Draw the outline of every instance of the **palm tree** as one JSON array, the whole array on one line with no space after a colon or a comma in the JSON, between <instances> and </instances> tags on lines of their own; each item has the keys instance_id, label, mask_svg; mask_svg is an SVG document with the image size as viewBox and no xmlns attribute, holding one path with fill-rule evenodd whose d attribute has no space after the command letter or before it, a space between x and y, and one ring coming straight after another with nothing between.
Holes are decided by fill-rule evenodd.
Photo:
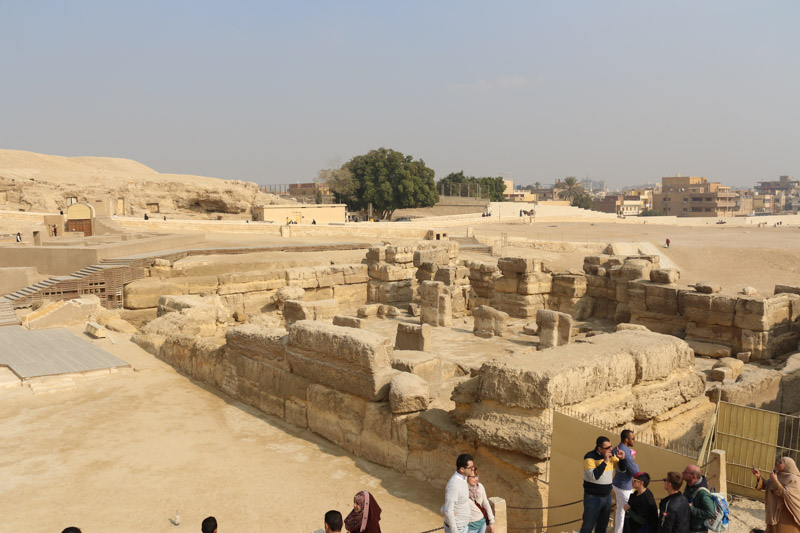
<instances>
[{"instance_id":1,"label":"palm tree","mask_svg":"<svg viewBox=\"0 0 800 533\"><path fill-rule=\"evenodd\" d=\"M541 187L541 183L537 181L537 182L534 183L535 189L538 191Z\"/></svg>"},{"instance_id":2,"label":"palm tree","mask_svg":"<svg viewBox=\"0 0 800 533\"><path fill-rule=\"evenodd\" d=\"M562 183L562 189L559 193L559 198L571 201L582 192L583 187L581 183L578 182L576 177L566 177Z\"/></svg>"}]
</instances>

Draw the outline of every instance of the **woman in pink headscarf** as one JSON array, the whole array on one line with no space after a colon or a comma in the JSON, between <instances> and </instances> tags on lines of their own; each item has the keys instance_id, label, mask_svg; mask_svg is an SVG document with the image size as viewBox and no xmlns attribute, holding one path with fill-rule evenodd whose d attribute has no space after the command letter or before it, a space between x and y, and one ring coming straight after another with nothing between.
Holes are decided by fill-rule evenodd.
<instances>
[{"instance_id":1,"label":"woman in pink headscarf","mask_svg":"<svg viewBox=\"0 0 800 533\"><path fill-rule=\"evenodd\" d=\"M765 517L767 533L800 533L800 473L794 460L788 457L781 457L776 463L775 468L766 482L762 477L760 471L753 468L754 475L757 479L756 489L765 490Z\"/></svg>"},{"instance_id":2,"label":"woman in pink headscarf","mask_svg":"<svg viewBox=\"0 0 800 533\"><path fill-rule=\"evenodd\" d=\"M379 522L380 520L381 509L371 494L366 491L361 491L355 495L353 509L345 519L344 524L347 531L351 533L381 533Z\"/></svg>"}]
</instances>

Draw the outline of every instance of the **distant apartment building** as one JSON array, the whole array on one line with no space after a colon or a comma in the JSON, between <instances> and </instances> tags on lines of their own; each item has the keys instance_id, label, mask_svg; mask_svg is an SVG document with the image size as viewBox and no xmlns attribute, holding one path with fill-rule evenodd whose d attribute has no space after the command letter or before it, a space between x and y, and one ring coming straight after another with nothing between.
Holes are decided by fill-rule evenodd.
<instances>
[{"instance_id":1,"label":"distant apartment building","mask_svg":"<svg viewBox=\"0 0 800 533\"><path fill-rule=\"evenodd\" d=\"M587 177L579 181L583 186L584 190L588 192L603 192L607 191L607 185L605 180L592 180Z\"/></svg>"},{"instance_id":2,"label":"distant apartment building","mask_svg":"<svg viewBox=\"0 0 800 533\"><path fill-rule=\"evenodd\" d=\"M709 182L706 177L674 176L676 177L662 177L662 192L653 194L653 210L669 216L690 217L725 217L739 214L737 202L737 193L733 192L729 186L725 186L718 182Z\"/></svg>"},{"instance_id":3,"label":"distant apartment building","mask_svg":"<svg viewBox=\"0 0 800 533\"><path fill-rule=\"evenodd\" d=\"M639 216L644 210L651 209L652 205L652 200L647 194L627 194L613 193L607 194L601 198L595 198L593 201L592 210L610 213L614 213L621 216Z\"/></svg>"},{"instance_id":4,"label":"distant apartment building","mask_svg":"<svg viewBox=\"0 0 800 533\"><path fill-rule=\"evenodd\" d=\"M774 212L790 211L797 212L800 210L800 181L793 180L791 176L780 176L778 181L761 181L756 185L755 190L757 194L774 195L775 199L774 206Z\"/></svg>"}]
</instances>

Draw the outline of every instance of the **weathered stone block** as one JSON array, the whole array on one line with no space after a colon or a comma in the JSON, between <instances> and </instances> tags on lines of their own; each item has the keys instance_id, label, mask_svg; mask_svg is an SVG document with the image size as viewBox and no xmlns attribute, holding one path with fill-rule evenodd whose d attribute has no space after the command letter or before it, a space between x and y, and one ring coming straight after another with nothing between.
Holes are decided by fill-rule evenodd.
<instances>
[{"instance_id":1,"label":"weathered stone block","mask_svg":"<svg viewBox=\"0 0 800 533\"><path fill-rule=\"evenodd\" d=\"M570 343L571 341L572 319L570 315L550 310L541 309L537 311L536 320L539 338L539 349L549 348Z\"/></svg>"},{"instance_id":2,"label":"weathered stone block","mask_svg":"<svg viewBox=\"0 0 800 533\"><path fill-rule=\"evenodd\" d=\"M658 283L669 283L669 284L677 282L680 278L680 270L673 268L661 268L659 269L655 269L650 271L650 281Z\"/></svg>"},{"instance_id":3,"label":"weathered stone block","mask_svg":"<svg viewBox=\"0 0 800 533\"><path fill-rule=\"evenodd\" d=\"M157 307L159 298L163 295L176 295L187 294L186 287L177 284L170 281L165 281L157 279L146 278L131 282L124 287L123 295L125 308L132 309L138 309L153 308Z\"/></svg>"},{"instance_id":4,"label":"weathered stone block","mask_svg":"<svg viewBox=\"0 0 800 533\"><path fill-rule=\"evenodd\" d=\"M517 273L521 274L541 271L541 263L531 258L517 257L502 257L498 259L497 267L505 274L508 272L511 273Z\"/></svg>"},{"instance_id":5,"label":"weathered stone block","mask_svg":"<svg viewBox=\"0 0 800 533\"><path fill-rule=\"evenodd\" d=\"M293 372L312 381L373 401L378 401L386 397L388 383L391 377L390 357L392 349L387 338L368 331L342 327L329 324L304 320L297 322L289 327L289 338L286 350L287 357Z\"/></svg>"},{"instance_id":6,"label":"weathered stone block","mask_svg":"<svg viewBox=\"0 0 800 533\"><path fill-rule=\"evenodd\" d=\"M399 350L408 350L425 351L431 349L431 326L427 324L414 325L416 324L398 323L394 349Z\"/></svg>"},{"instance_id":7,"label":"weathered stone block","mask_svg":"<svg viewBox=\"0 0 800 533\"><path fill-rule=\"evenodd\" d=\"M364 325L364 319L350 316L337 315L333 317L333 324L337 326L348 327L359 329L363 329Z\"/></svg>"},{"instance_id":8,"label":"weathered stone block","mask_svg":"<svg viewBox=\"0 0 800 533\"><path fill-rule=\"evenodd\" d=\"M284 318L288 324L303 320L330 320L335 316L339 308L339 304L336 300L330 299L305 302L304 301L290 300L285 302L284 309Z\"/></svg>"},{"instance_id":9,"label":"weathered stone block","mask_svg":"<svg viewBox=\"0 0 800 533\"><path fill-rule=\"evenodd\" d=\"M509 314L496 310L488 306L481 306L473 310L474 326L473 331L476 336L487 338L494 336L509 336L508 325Z\"/></svg>"},{"instance_id":10,"label":"weathered stone block","mask_svg":"<svg viewBox=\"0 0 800 533\"><path fill-rule=\"evenodd\" d=\"M392 413L399 414L409 413L426 410L430 399L430 385L422 378L413 374L402 372L398 372L392 377L390 385L389 400Z\"/></svg>"},{"instance_id":11,"label":"weathered stone block","mask_svg":"<svg viewBox=\"0 0 800 533\"><path fill-rule=\"evenodd\" d=\"M99 324L95 322L88 322L86 326L86 332L94 338L106 338L106 331L104 327Z\"/></svg>"}]
</instances>

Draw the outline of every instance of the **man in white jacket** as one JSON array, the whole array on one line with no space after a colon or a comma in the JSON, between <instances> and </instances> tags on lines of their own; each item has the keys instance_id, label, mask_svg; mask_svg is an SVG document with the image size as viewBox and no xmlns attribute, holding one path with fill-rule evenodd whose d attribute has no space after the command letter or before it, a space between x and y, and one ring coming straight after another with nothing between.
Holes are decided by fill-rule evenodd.
<instances>
[{"instance_id":1,"label":"man in white jacket","mask_svg":"<svg viewBox=\"0 0 800 533\"><path fill-rule=\"evenodd\" d=\"M456 471L451 477L447 484L445 491L445 501L442 511L444 518L445 533L467 533L471 510L469 504L469 491L467 477L475 469L473 458L467 454L460 454L456 462Z\"/></svg>"}]
</instances>

